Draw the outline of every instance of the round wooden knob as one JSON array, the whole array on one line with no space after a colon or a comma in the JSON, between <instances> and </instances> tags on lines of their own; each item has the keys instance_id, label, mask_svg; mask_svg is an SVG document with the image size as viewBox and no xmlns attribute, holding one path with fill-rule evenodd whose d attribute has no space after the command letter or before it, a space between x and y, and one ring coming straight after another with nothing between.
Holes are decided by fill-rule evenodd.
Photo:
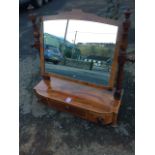
<instances>
[{"instance_id":1,"label":"round wooden knob","mask_svg":"<svg viewBox=\"0 0 155 155\"><path fill-rule=\"evenodd\" d=\"M69 110L69 106L65 106L65 110Z\"/></svg>"},{"instance_id":2,"label":"round wooden knob","mask_svg":"<svg viewBox=\"0 0 155 155\"><path fill-rule=\"evenodd\" d=\"M97 120L99 124L104 124L104 119L102 118L100 116Z\"/></svg>"}]
</instances>

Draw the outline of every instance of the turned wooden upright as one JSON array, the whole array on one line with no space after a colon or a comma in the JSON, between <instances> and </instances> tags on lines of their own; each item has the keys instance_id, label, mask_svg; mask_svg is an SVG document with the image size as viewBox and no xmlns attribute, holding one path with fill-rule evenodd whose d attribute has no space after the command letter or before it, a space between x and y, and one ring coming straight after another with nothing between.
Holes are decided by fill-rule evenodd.
<instances>
[{"instance_id":1,"label":"turned wooden upright","mask_svg":"<svg viewBox=\"0 0 155 155\"><path fill-rule=\"evenodd\" d=\"M33 28L33 32L34 40L34 44L31 45L32 48L37 48L35 49L40 50L40 29L41 21L39 17L38 19L36 14L30 14L29 17L33 25L32 24Z\"/></svg>"},{"instance_id":2,"label":"turned wooden upright","mask_svg":"<svg viewBox=\"0 0 155 155\"><path fill-rule=\"evenodd\" d=\"M116 88L114 94L114 98L118 100L121 98L122 90L123 79L124 73L124 66L127 59L126 56L126 51L128 44L128 34L130 25L130 21L129 19L130 15L130 11L128 10L124 12L125 16L125 20L122 24L122 33L120 43L120 49L118 59L118 68L116 80Z\"/></svg>"}]
</instances>

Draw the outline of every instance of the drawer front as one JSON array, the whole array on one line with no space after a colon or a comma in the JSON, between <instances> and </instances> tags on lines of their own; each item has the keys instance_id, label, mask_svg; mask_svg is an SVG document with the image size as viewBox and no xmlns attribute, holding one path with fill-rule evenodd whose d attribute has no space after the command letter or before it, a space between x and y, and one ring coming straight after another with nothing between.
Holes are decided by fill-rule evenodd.
<instances>
[{"instance_id":1,"label":"drawer front","mask_svg":"<svg viewBox=\"0 0 155 155\"><path fill-rule=\"evenodd\" d=\"M49 106L53 108L57 109L61 111L72 113L73 115L78 116L82 118L86 118L86 111L83 109L81 109L77 107L75 107L70 104L57 101L54 101L47 99L48 106Z\"/></svg>"},{"instance_id":2,"label":"drawer front","mask_svg":"<svg viewBox=\"0 0 155 155\"><path fill-rule=\"evenodd\" d=\"M86 109L81 109L77 107L73 107L72 105L68 103L64 103L60 101L52 100L50 100L46 98L42 98L41 101L43 102L50 107L51 107L58 110L65 112L67 112L84 119L97 123L105 124L109 124L112 123L113 114L112 113L108 114L107 113L103 114L99 114L94 112L85 110Z\"/></svg>"}]
</instances>

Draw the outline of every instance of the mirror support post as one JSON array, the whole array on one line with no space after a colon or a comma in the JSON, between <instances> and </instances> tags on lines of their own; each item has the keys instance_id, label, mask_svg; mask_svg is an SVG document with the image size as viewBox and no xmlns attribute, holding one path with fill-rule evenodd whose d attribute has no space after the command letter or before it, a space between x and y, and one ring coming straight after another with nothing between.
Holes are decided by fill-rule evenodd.
<instances>
[{"instance_id":1,"label":"mirror support post","mask_svg":"<svg viewBox=\"0 0 155 155\"><path fill-rule=\"evenodd\" d=\"M126 51L128 44L128 33L130 25L130 18L129 20L130 15L130 11L128 10L126 10L124 14L125 14L125 20L122 24L122 33L120 43L120 49L118 59L118 68L116 80L116 88L114 93L114 97L116 100L120 100L122 92L122 84L124 73L124 67L126 60Z\"/></svg>"},{"instance_id":2,"label":"mirror support post","mask_svg":"<svg viewBox=\"0 0 155 155\"><path fill-rule=\"evenodd\" d=\"M41 33L42 29L42 18L38 18L36 14L32 13L34 14L29 14L29 19L31 20L33 28L34 44L31 45L32 48L37 48L35 49L39 50L40 60L40 68L41 74L44 80L45 79L49 79L49 77L44 75L45 70L44 66L44 62L43 49L44 51L43 46L43 42L42 44L43 37Z\"/></svg>"}]
</instances>

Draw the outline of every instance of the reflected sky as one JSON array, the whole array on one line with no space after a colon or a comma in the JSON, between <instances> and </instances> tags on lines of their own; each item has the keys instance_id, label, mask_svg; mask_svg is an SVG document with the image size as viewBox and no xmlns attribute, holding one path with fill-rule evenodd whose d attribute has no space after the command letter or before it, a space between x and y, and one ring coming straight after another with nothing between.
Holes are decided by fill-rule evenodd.
<instances>
[{"instance_id":1,"label":"reflected sky","mask_svg":"<svg viewBox=\"0 0 155 155\"><path fill-rule=\"evenodd\" d=\"M75 34L77 34L75 43L116 43L116 39L118 28L117 26L110 25L101 23L88 21L78 20L69 20L68 29L66 39L67 40L72 43L74 42L75 38ZM66 28L67 20L51 20L49 21L44 21L44 33L48 33L54 35L58 37L64 38Z\"/></svg>"}]
</instances>

